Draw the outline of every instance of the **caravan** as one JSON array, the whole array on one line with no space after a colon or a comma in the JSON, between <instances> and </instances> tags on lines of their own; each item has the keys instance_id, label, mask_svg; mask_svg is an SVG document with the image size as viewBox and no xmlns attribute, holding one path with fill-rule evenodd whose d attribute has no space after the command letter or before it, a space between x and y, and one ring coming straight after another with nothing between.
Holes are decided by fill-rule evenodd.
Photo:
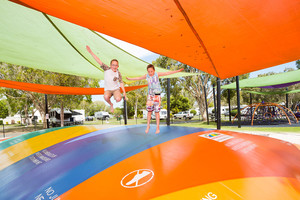
<instances>
[{"instance_id":1,"label":"caravan","mask_svg":"<svg viewBox=\"0 0 300 200\"><path fill-rule=\"evenodd\" d=\"M166 119L167 119L167 110L165 109L161 109L159 113L160 113L160 118L161 120ZM152 112L151 119L156 119L155 114L155 112Z\"/></svg>"},{"instance_id":2,"label":"caravan","mask_svg":"<svg viewBox=\"0 0 300 200\"><path fill-rule=\"evenodd\" d=\"M95 112L95 115L94 115L96 119L101 120L106 120L110 118L110 116L108 112L102 111L98 111L100 112Z\"/></svg>"},{"instance_id":3,"label":"caravan","mask_svg":"<svg viewBox=\"0 0 300 200\"><path fill-rule=\"evenodd\" d=\"M83 124L85 120L85 110L71 110L74 123L77 124Z\"/></svg>"},{"instance_id":4,"label":"caravan","mask_svg":"<svg viewBox=\"0 0 300 200\"><path fill-rule=\"evenodd\" d=\"M167 118L167 110L165 109L161 109L160 112L160 119L162 119L162 120ZM147 119L148 111L147 110L143 110L143 119ZM152 112L151 119L155 119L155 112Z\"/></svg>"},{"instance_id":5,"label":"caravan","mask_svg":"<svg viewBox=\"0 0 300 200\"><path fill-rule=\"evenodd\" d=\"M64 109L64 124L65 126L77 124L83 124L84 120L84 110L78 110L74 111L66 109ZM55 108L50 110L49 115L50 122L53 127L60 126L61 122L60 116L61 110L60 108Z\"/></svg>"},{"instance_id":6,"label":"caravan","mask_svg":"<svg viewBox=\"0 0 300 200\"><path fill-rule=\"evenodd\" d=\"M61 121L60 117L61 109L57 108L55 108L50 110L49 115L50 122L52 126L53 127L60 126ZM64 109L64 125L70 125L71 123L72 112L70 110Z\"/></svg>"}]
</instances>

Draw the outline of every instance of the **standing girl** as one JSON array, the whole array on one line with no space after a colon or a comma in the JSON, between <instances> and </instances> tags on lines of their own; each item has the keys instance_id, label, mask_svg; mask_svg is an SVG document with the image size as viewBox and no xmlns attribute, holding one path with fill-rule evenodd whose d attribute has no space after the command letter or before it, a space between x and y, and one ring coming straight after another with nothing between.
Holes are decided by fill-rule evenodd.
<instances>
[{"instance_id":1,"label":"standing girl","mask_svg":"<svg viewBox=\"0 0 300 200\"><path fill-rule=\"evenodd\" d=\"M156 120L156 125L157 125L155 134L158 134L160 131L159 127L160 119L160 114L159 114L161 107L161 97L160 95L162 90L159 82L159 78L160 76L164 76L172 74L177 73L183 70L183 68L175 71L161 72L156 73L155 71L155 67L151 64L147 65L147 70L148 74L142 75L144 76L131 78L125 77L129 80L141 80L146 79L148 83L148 89L147 104L146 102L148 114L147 117L147 127L145 131L145 134L149 132L150 125L151 115L153 111L155 112Z\"/></svg>"}]
</instances>

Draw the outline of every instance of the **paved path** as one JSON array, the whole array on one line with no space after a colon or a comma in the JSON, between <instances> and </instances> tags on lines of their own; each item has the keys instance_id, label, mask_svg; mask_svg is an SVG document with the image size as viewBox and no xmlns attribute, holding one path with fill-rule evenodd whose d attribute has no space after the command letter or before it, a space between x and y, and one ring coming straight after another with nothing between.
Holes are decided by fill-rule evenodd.
<instances>
[{"instance_id":1,"label":"paved path","mask_svg":"<svg viewBox=\"0 0 300 200\"><path fill-rule=\"evenodd\" d=\"M300 146L300 133L288 132L274 132L256 131L244 131L246 130L240 131L234 131L239 132L250 134L259 135L263 136L270 137L282 140L287 141L291 143L299 144Z\"/></svg>"}]
</instances>

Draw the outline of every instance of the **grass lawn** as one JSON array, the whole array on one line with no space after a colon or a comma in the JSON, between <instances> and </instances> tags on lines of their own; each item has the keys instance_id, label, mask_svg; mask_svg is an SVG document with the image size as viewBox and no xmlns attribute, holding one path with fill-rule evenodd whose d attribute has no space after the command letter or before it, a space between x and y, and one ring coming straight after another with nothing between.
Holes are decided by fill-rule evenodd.
<instances>
[{"instance_id":1,"label":"grass lawn","mask_svg":"<svg viewBox=\"0 0 300 200\"><path fill-rule=\"evenodd\" d=\"M117 118L112 118L107 121L105 120L87 121L84 122L84 125L124 125L124 121L122 118L121 121L117 120L115 119ZM132 119L128 119L127 121L127 125L145 124L147 123L147 121L142 119L138 119L136 120Z\"/></svg>"},{"instance_id":2,"label":"grass lawn","mask_svg":"<svg viewBox=\"0 0 300 200\"><path fill-rule=\"evenodd\" d=\"M279 127L275 125L272 127L264 127L252 126L241 126L241 128L239 128L236 126L221 126L221 130L241 131L245 130L246 131L255 131L274 132L290 132L299 133L300 135L300 127ZM178 124L174 124L174 126L181 126L196 127L205 128L216 129L216 123L214 122L210 122L210 126L209 124L208 126L206 122L200 122L196 123L192 123Z\"/></svg>"},{"instance_id":3,"label":"grass lawn","mask_svg":"<svg viewBox=\"0 0 300 200\"><path fill-rule=\"evenodd\" d=\"M245 126L241 126L243 127L239 128L236 126L222 126L221 128L222 130L243 131L254 131L275 132L289 132L300 133L300 126L296 127L279 127L274 125L273 127ZM202 121L197 120L190 122L188 122L184 120L175 120L173 124L171 120L171 126L179 126L196 127L203 128L216 129L216 123L214 122L210 122L210 125L207 125L207 123ZM87 121L83 124L88 125L124 125L124 121L122 118L121 123L114 118L107 121L110 123L107 123L104 119L103 123L101 120L95 121ZM138 119L136 120L132 119L128 119L127 122L128 125L145 124L147 123L147 121L143 119ZM161 125L165 124L165 120L161 120ZM151 124L155 124L155 120L151 120Z\"/></svg>"}]
</instances>

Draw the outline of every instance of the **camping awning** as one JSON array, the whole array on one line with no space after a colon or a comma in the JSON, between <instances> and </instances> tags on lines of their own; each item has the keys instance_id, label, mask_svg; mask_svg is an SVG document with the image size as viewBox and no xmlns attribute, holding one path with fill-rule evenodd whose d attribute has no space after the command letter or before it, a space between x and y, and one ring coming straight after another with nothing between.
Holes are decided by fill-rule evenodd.
<instances>
[{"instance_id":1,"label":"camping awning","mask_svg":"<svg viewBox=\"0 0 300 200\"><path fill-rule=\"evenodd\" d=\"M107 1L99 0L54 0L50 1L32 0L13 0L51 15L79 25L114 37L169 57L216 76L222 79L293 61L300 58L300 5L299 0L289 0L263 1L259 0L245 1L238 1L232 0L222 1L176 0L154 1L130 0Z\"/></svg>"},{"instance_id":2,"label":"camping awning","mask_svg":"<svg viewBox=\"0 0 300 200\"><path fill-rule=\"evenodd\" d=\"M47 94L68 95L100 95L104 94L104 88L90 88L70 87L59 86L47 85L37 84L31 83L21 82L6 80L0 80L0 87L4 87L9 88L22 90L40 93ZM127 92L141 88L148 86L146 85L141 85L137 86L133 86L125 87L126 92Z\"/></svg>"},{"instance_id":3,"label":"camping awning","mask_svg":"<svg viewBox=\"0 0 300 200\"><path fill-rule=\"evenodd\" d=\"M242 88L250 88L254 87L269 88L276 88L287 87L294 84L300 83L300 70L296 70L294 71L293 71L282 73L272 75L268 76L254 78L248 79L244 79L239 81L239 87ZM234 89L236 88L236 84L235 82L230 84L222 86L221 88L224 89Z\"/></svg>"},{"instance_id":4,"label":"camping awning","mask_svg":"<svg viewBox=\"0 0 300 200\"><path fill-rule=\"evenodd\" d=\"M37 11L14 3L6 0L0 0L0 61L13 64L44 70L93 78L98 79L104 79L103 71L98 64L86 50L86 45L90 46L94 52L102 61L108 65L110 64L110 60L115 58L119 60L119 70L123 77L123 81L127 81L126 76L140 76L147 73L146 68L148 63L126 52L105 39L98 33L68 22L47 15ZM194 75L189 73L179 73L168 76L171 77L178 77L188 75ZM169 70L156 67L156 71L161 72L165 72Z\"/></svg>"}]
</instances>

